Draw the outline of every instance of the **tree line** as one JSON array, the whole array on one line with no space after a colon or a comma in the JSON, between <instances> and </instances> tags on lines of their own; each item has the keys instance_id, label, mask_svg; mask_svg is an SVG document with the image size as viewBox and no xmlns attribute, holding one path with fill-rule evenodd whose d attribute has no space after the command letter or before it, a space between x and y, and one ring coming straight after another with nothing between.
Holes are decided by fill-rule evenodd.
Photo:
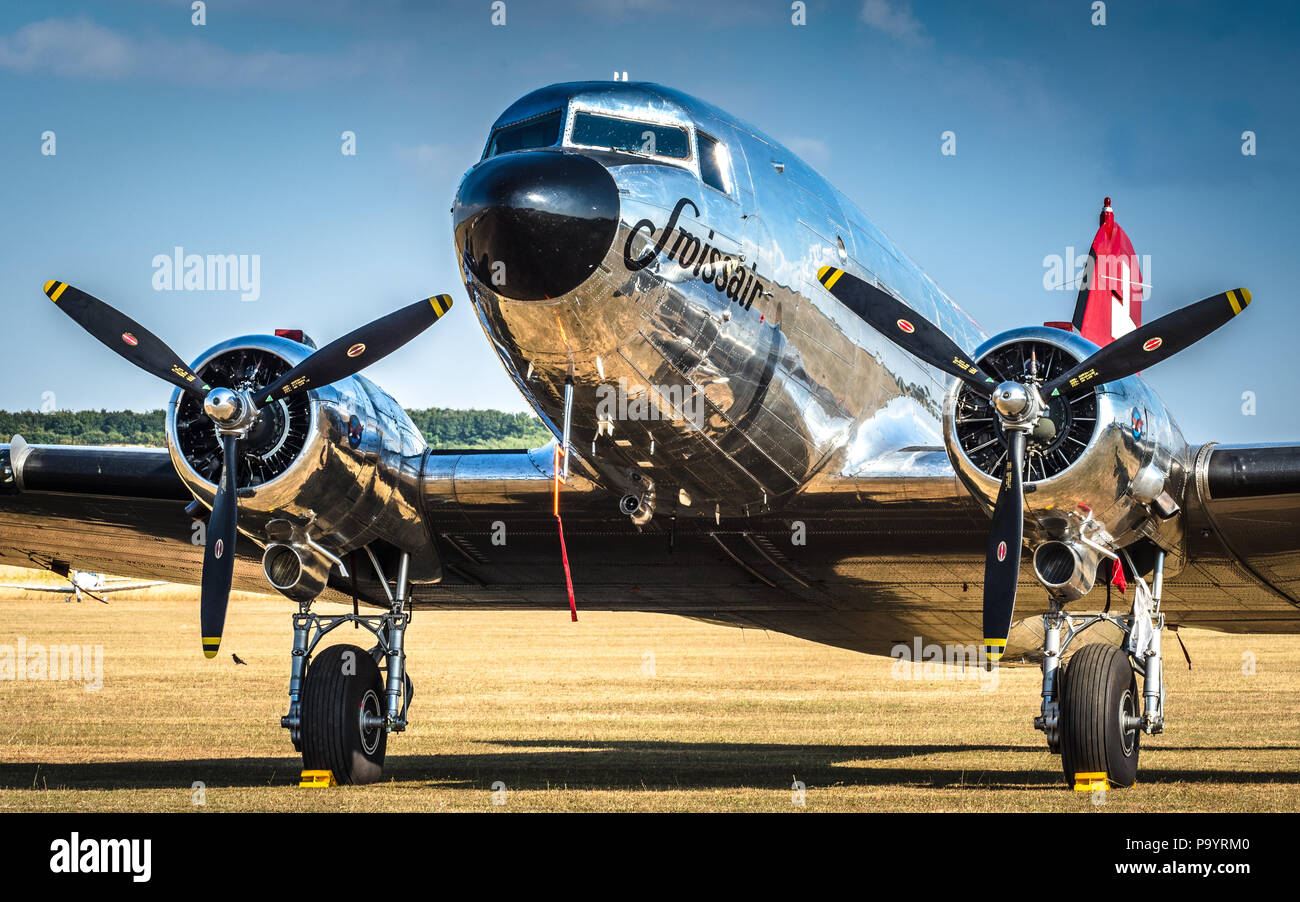
<instances>
[{"instance_id":1,"label":"tree line","mask_svg":"<svg viewBox=\"0 0 1300 902\"><path fill-rule=\"evenodd\" d=\"M126 445L160 447L165 445L164 410L142 412L101 410L36 412L32 411L13 412L0 410L0 443L19 433L31 444ZM549 431L533 414L474 409L460 410L434 407L407 411L431 448L438 449L458 448L481 449L537 447L552 439Z\"/></svg>"}]
</instances>

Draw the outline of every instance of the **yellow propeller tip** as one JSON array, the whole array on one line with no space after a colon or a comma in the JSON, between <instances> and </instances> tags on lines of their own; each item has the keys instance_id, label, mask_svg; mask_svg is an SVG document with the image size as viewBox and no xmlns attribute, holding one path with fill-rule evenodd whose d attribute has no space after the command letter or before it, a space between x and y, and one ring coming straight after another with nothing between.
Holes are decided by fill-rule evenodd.
<instances>
[{"instance_id":1,"label":"yellow propeller tip","mask_svg":"<svg viewBox=\"0 0 1300 902\"><path fill-rule=\"evenodd\" d=\"M1251 303L1252 297L1251 292L1245 288L1241 288L1240 293L1243 299L1243 306L1247 306Z\"/></svg>"},{"instance_id":2,"label":"yellow propeller tip","mask_svg":"<svg viewBox=\"0 0 1300 902\"><path fill-rule=\"evenodd\" d=\"M57 284L56 280L50 280L45 283L44 288L44 293L48 294L52 291L53 286Z\"/></svg>"},{"instance_id":3,"label":"yellow propeller tip","mask_svg":"<svg viewBox=\"0 0 1300 902\"><path fill-rule=\"evenodd\" d=\"M818 280L823 281L827 273L833 269L830 265L819 268L818 273Z\"/></svg>"},{"instance_id":4,"label":"yellow propeller tip","mask_svg":"<svg viewBox=\"0 0 1300 902\"><path fill-rule=\"evenodd\" d=\"M212 650L204 649L203 653L205 658L210 659L215 658L219 650L214 649Z\"/></svg>"}]
</instances>

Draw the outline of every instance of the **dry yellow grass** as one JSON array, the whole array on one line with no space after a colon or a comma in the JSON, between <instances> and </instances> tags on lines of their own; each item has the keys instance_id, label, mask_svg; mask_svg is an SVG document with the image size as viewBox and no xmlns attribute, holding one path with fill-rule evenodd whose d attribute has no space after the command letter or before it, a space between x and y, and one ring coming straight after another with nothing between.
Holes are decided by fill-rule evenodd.
<instances>
[{"instance_id":1,"label":"dry yellow grass","mask_svg":"<svg viewBox=\"0 0 1300 902\"><path fill-rule=\"evenodd\" d=\"M65 604L61 596L0 592L0 644L103 645L103 687L93 692L74 682L0 681L0 811L192 810L192 784L202 781L207 811L407 810L750 811L1299 810L1300 796L1300 637L1242 637L1187 631L1195 669L1188 672L1176 647L1168 649L1169 729L1163 736L1144 739L1139 787L1109 793L1104 805L1064 787L1058 764L1030 723L1039 703L1036 669L1004 670L996 691L982 691L977 681L893 680L889 662L776 635L728 629L660 615L587 613L571 624L566 613L417 613L407 644L417 689L411 730L390 740L386 783L365 787L302 791L296 785L300 763L278 721L286 707L290 604L253 595L234 600L221 655L209 662L200 653L196 590L163 587L112 597L111 604ZM361 644L365 634L343 628L330 638ZM0 570L0 582L31 580L31 572ZM805 806L793 805L792 781L806 783ZM492 804L496 781L505 786L504 806ZM1243 655L1253 656L1255 674L1243 674Z\"/></svg>"}]
</instances>

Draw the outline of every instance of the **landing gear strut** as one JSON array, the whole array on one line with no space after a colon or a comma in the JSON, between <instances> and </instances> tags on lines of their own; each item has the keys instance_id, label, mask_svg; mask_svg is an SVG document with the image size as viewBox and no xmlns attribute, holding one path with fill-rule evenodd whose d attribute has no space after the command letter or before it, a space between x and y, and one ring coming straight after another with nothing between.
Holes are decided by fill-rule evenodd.
<instances>
[{"instance_id":1,"label":"landing gear strut","mask_svg":"<svg viewBox=\"0 0 1300 902\"><path fill-rule=\"evenodd\" d=\"M1130 787L1135 782L1141 735L1163 733L1165 696L1161 650L1165 619L1160 609L1164 553L1157 555L1152 588L1139 576L1135 577L1133 606L1127 616L1100 614L1070 615L1054 601L1050 612L1043 617L1045 651L1042 666L1042 713L1034 721L1035 728L1044 732L1051 752L1061 755L1066 781L1077 789ZM1066 668L1062 659L1067 648L1083 631L1104 621L1120 629L1125 637L1120 646L1094 642L1077 651ZM1136 676L1143 676L1140 704Z\"/></svg>"},{"instance_id":2,"label":"landing gear strut","mask_svg":"<svg viewBox=\"0 0 1300 902\"><path fill-rule=\"evenodd\" d=\"M413 613L408 607L409 555L401 554L395 593L391 592L382 568L369 548L365 549L389 598L390 610L378 615L347 614L322 616L310 611L311 601L302 602L293 618L294 636L289 687L290 707L280 724L289 730L295 749L302 753L304 770L330 770L338 784L372 783L381 778L388 733L404 731L415 687L405 671L404 637ZM368 630L378 643L368 651L352 645L329 646L313 659L313 651L325 635L347 622ZM386 679L380 675L383 661Z\"/></svg>"}]
</instances>

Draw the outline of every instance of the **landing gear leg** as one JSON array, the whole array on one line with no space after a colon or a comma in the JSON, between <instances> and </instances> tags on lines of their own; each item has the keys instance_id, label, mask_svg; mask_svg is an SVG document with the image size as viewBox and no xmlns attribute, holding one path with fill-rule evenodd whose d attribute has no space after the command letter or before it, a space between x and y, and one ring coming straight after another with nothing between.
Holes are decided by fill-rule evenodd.
<instances>
[{"instance_id":1,"label":"landing gear leg","mask_svg":"<svg viewBox=\"0 0 1300 902\"><path fill-rule=\"evenodd\" d=\"M404 731L415 687L405 672L404 636L412 615L408 608L409 556L404 553L400 559L395 593L390 590L380 564L367 547L381 585L389 595L390 609L381 615L346 614L321 616L310 611L310 602L304 602L294 616L288 714L281 719L281 725L289 730L295 749L303 754L304 770L329 770L340 784L372 783L381 777L388 733ZM326 634L348 622L367 629L378 643L368 651L352 645L329 646L312 659L317 645ZM385 666L387 685L379 667L381 660Z\"/></svg>"},{"instance_id":2,"label":"landing gear leg","mask_svg":"<svg viewBox=\"0 0 1300 902\"><path fill-rule=\"evenodd\" d=\"M1069 615L1055 604L1043 620L1044 641L1042 709L1033 726L1045 733L1050 751L1061 754L1066 781L1077 789L1130 787L1135 782L1141 734L1163 733L1165 696L1161 652L1165 617L1159 609L1162 589L1164 553L1157 556L1152 590L1140 576L1135 579L1133 604L1128 616L1103 614ZM1066 648L1086 629L1104 621L1118 627L1125 635L1120 647L1105 643L1088 643L1071 658L1068 668L1062 663ZM1138 695L1136 675L1143 676L1142 695Z\"/></svg>"}]
</instances>

